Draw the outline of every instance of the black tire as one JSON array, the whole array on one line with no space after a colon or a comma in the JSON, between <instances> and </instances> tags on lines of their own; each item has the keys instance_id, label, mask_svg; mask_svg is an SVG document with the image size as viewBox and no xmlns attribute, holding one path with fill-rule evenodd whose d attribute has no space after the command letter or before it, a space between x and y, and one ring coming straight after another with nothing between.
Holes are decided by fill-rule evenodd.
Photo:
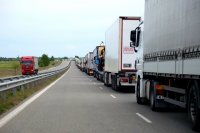
<instances>
[{"instance_id":1,"label":"black tire","mask_svg":"<svg viewBox=\"0 0 200 133\"><path fill-rule=\"evenodd\" d=\"M156 102L156 96L154 90L154 83L155 82L151 81L150 86L150 92L149 96L150 100L150 107L152 111L157 111L158 107L157 109L155 102Z\"/></svg>"},{"instance_id":2,"label":"black tire","mask_svg":"<svg viewBox=\"0 0 200 133\"><path fill-rule=\"evenodd\" d=\"M97 80L100 80L99 75L98 73L96 77L97 77Z\"/></svg>"},{"instance_id":3,"label":"black tire","mask_svg":"<svg viewBox=\"0 0 200 133\"><path fill-rule=\"evenodd\" d=\"M104 73L104 85L107 86L108 86L107 81L107 73Z\"/></svg>"},{"instance_id":4,"label":"black tire","mask_svg":"<svg viewBox=\"0 0 200 133\"><path fill-rule=\"evenodd\" d=\"M35 69L34 74L38 74L38 70L36 70Z\"/></svg>"},{"instance_id":5,"label":"black tire","mask_svg":"<svg viewBox=\"0 0 200 133\"><path fill-rule=\"evenodd\" d=\"M136 90L137 88L136 99L138 104L142 104L142 101L140 97L140 77L138 77L137 86Z\"/></svg>"},{"instance_id":6,"label":"black tire","mask_svg":"<svg viewBox=\"0 0 200 133\"><path fill-rule=\"evenodd\" d=\"M112 78L112 89L116 91L119 91L119 87L117 85L117 79L116 75L114 75L110 78Z\"/></svg>"},{"instance_id":7,"label":"black tire","mask_svg":"<svg viewBox=\"0 0 200 133\"><path fill-rule=\"evenodd\" d=\"M199 103L198 96L198 86L196 82L195 82L190 86L189 90L189 94L188 105L188 111L190 119L193 125L193 130L198 131L200 131L200 109L198 107Z\"/></svg>"}]
</instances>

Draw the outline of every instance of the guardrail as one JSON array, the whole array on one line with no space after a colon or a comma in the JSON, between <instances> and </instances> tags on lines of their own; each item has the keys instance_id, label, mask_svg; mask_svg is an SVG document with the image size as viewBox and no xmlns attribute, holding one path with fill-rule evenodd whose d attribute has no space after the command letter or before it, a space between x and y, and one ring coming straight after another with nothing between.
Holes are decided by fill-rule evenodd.
<instances>
[{"instance_id":1,"label":"guardrail","mask_svg":"<svg viewBox=\"0 0 200 133\"><path fill-rule=\"evenodd\" d=\"M0 79L0 92L3 99L6 100L6 93L2 93L4 92L8 92L7 91L11 90L13 91L13 95L16 95L16 91L18 87L22 87L20 88L23 89L25 84L26 85L32 83L33 83L42 79L44 79L52 76L63 72L69 69L69 68L71 64L71 62L69 62L69 63L66 67L56 70L40 73L36 75L24 75L16 76Z\"/></svg>"}]
</instances>

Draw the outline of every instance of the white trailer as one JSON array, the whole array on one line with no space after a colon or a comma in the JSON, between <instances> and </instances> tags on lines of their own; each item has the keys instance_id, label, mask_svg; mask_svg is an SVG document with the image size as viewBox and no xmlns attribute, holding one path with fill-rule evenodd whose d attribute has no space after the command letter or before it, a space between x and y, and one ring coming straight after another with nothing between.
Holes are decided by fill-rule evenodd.
<instances>
[{"instance_id":1,"label":"white trailer","mask_svg":"<svg viewBox=\"0 0 200 133\"><path fill-rule=\"evenodd\" d=\"M105 50L105 62L104 79L104 83L107 87L111 85L114 90L118 90L123 86L129 86L134 88L135 84L135 78L136 72L134 60L135 60L135 54L134 49L130 47L130 34L131 30L137 27L139 23L140 19L140 17L119 17L110 27L106 32L105 45L106 49Z\"/></svg>"},{"instance_id":2,"label":"white trailer","mask_svg":"<svg viewBox=\"0 0 200 133\"><path fill-rule=\"evenodd\" d=\"M84 57L81 58L80 70L83 71L84 65Z\"/></svg>"},{"instance_id":3,"label":"white trailer","mask_svg":"<svg viewBox=\"0 0 200 133\"><path fill-rule=\"evenodd\" d=\"M131 32L132 47L140 53L143 53L140 59L136 61L136 66L142 66L137 68L138 71L137 76L137 86L136 92L137 102L140 104L146 101L149 101L152 110L157 110L158 108L179 106L179 107L187 109L190 118L193 124L193 128L196 130L200 130L200 36L200 0L164 0L160 1L156 0L145 0L144 34L143 41L140 35L142 33L139 26L137 29Z\"/></svg>"},{"instance_id":4,"label":"white trailer","mask_svg":"<svg viewBox=\"0 0 200 133\"><path fill-rule=\"evenodd\" d=\"M93 52L90 52L85 56L86 60L86 73L89 75L93 75Z\"/></svg>"}]
</instances>

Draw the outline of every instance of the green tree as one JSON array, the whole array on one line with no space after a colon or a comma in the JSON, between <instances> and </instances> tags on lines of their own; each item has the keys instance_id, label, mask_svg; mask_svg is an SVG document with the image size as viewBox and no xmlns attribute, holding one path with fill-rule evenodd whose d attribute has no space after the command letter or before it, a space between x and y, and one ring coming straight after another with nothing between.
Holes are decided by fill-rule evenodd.
<instances>
[{"instance_id":1,"label":"green tree","mask_svg":"<svg viewBox=\"0 0 200 133\"><path fill-rule=\"evenodd\" d=\"M79 58L79 56L75 56L75 58Z\"/></svg>"},{"instance_id":2,"label":"green tree","mask_svg":"<svg viewBox=\"0 0 200 133\"><path fill-rule=\"evenodd\" d=\"M50 60L48 56L49 55L43 54L39 61L39 66L42 67L48 66L50 64Z\"/></svg>"},{"instance_id":3,"label":"green tree","mask_svg":"<svg viewBox=\"0 0 200 133\"><path fill-rule=\"evenodd\" d=\"M55 61L55 60L54 56L51 56L50 61Z\"/></svg>"},{"instance_id":4,"label":"green tree","mask_svg":"<svg viewBox=\"0 0 200 133\"><path fill-rule=\"evenodd\" d=\"M19 56L15 59L18 61L20 61L20 57Z\"/></svg>"}]
</instances>

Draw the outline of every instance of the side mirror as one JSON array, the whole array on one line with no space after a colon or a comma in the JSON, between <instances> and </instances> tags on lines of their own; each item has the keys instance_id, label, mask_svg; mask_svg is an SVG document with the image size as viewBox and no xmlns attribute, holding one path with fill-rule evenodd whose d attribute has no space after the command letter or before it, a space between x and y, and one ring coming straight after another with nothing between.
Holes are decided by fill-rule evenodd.
<instances>
[{"instance_id":1,"label":"side mirror","mask_svg":"<svg viewBox=\"0 0 200 133\"><path fill-rule=\"evenodd\" d=\"M130 43L130 47L134 47L136 42L136 30L132 30L134 31L131 31L130 36L130 40L133 42Z\"/></svg>"},{"instance_id":2,"label":"side mirror","mask_svg":"<svg viewBox=\"0 0 200 133\"><path fill-rule=\"evenodd\" d=\"M140 39L141 29L140 27L138 28L136 34L137 32L136 39L135 47L138 47L140 43Z\"/></svg>"}]
</instances>

